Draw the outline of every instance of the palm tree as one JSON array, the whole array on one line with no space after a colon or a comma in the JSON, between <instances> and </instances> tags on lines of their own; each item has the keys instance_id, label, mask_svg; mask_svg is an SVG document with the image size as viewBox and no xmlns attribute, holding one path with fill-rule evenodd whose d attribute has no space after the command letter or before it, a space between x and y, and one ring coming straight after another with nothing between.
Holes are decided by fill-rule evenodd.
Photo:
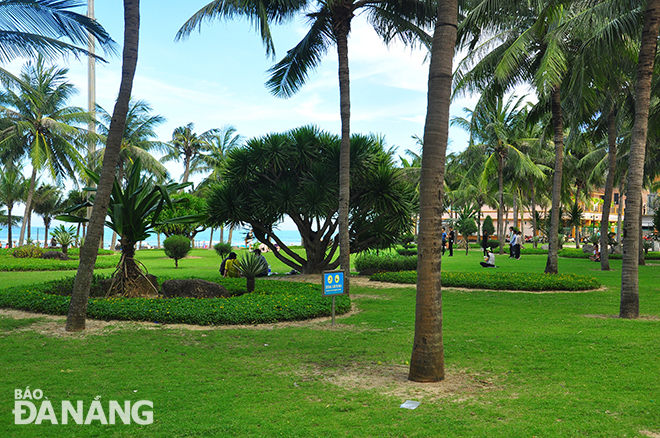
<instances>
[{"instance_id":1,"label":"palm tree","mask_svg":"<svg viewBox=\"0 0 660 438\"><path fill-rule=\"evenodd\" d=\"M177 161L182 159L184 166L184 172L181 179L182 183L187 183L191 174L198 173L203 165L203 154L208 151L209 147L206 139L210 134L210 130L198 135L193 131L194 127L194 123L188 123L187 125L176 128L173 132L171 141L166 145L167 153L161 158L161 162Z\"/></svg>"},{"instance_id":2,"label":"palm tree","mask_svg":"<svg viewBox=\"0 0 660 438\"><path fill-rule=\"evenodd\" d=\"M164 143L153 139L158 137L153 129L167 121L162 115L151 115L152 107L145 101L131 98L120 150L120 158L117 177L122 181L127 166L139 158L145 170L155 176L158 181L164 181L169 179L169 172L150 152L165 152L167 148ZM99 115L100 122L99 132L103 141L107 137L112 117L103 107L97 106L96 111ZM93 158L95 163L101 163L106 148L100 148L95 151Z\"/></svg>"},{"instance_id":3,"label":"palm tree","mask_svg":"<svg viewBox=\"0 0 660 438\"><path fill-rule=\"evenodd\" d=\"M408 378L414 381L429 382L444 380L444 348L442 334L441 254L441 215L445 157L448 140L449 114L451 91L452 62L455 48L458 8L456 0L439 0L430 60L428 90L428 103L424 135L422 167L420 182L420 223L418 239L418 266L415 326L415 332Z\"/></svg>"},{"instance_id":4,"label":"palm tree","mask_svg":"<svg viewBox=\"0 0 660 438\"><path fill-rule=\"evenodd\" d=\"M201 163L198 168L199 172L211 172L197 187L197 191L203 192L212 184L220 181L220 170L229 152L240 145L243 139L240 135L236 133L236 127L228 125L220 129L214 129L207 131L206 139L207 141L208 153L201 157ZM213 233L214 229L212 226L209 241L209 249L212 249ZM220 241L224 243L224 227L220 226ZM229 241L231 244L231 236L233 228L230 228L229 237Z\"/></svg>"},{"instance_id":5,"label":"palm tree","mask_svg":"<svg viewBox=\"0 0 660 438\"><path fill-rule=\"evenodd\" d=\"M46 247L48 244L48 238L49 228L53 217L58 214L63 210L65 203L62 198L62 193L60 189L51 185L43 184L35 191L33 212L42 217L44 223L45 231L44 241Z\"/></svg>"},{"instance_id":6,"label":"palm tree","mask_svg":"<svg viewBox=\"0 0 660 438\"><path fill-rule=\"evenodd\" d=\"M8 164L4 169L0 169L0 203L4 204L7 208L8 240L9 249L13 247L12 224L14 223L14 219L12 216L12 211L15 205L23 196L25 189L24 178L20 169L12 164Z\"/></svg>"},{"instance_id":7,"label":"palm tree","mask_svg":"<svg viewBox=\"0 0 660 438\"><path fill-rule=\"evenodd\" d=\"M504 197L504 177L505 167L508 163L513 166L513 171L520 174L533 174L537 177L542 178L543 174L537 166L527 156L513 145L519 140L515 136L521 132L519 126L526 123L527 112L519 108L522 104L525 96L521 97L511 96L505 104L501 96L497 96L494 102L483 98L474 110L464 109L471 115L470 119L454 117L451 124L461 126L471 134L471 142L477 142L485 146L485 152L488 157L484 165L481 185L486 186L492 175L497 174L498 192L497 235L500 242L500 254L503 254L505 228L503 219Z\"/></svg>"},{"instance_id":8,"label":"palm tree","mask_svg":"<svg viewBox=\"0 0 660 438\"><path fill-rule=\"evenodd\" d=\"M39 57L35 62L30 61L24 65L19 78L2 78L7 90L0 94L0 114L11 121L12 125L4 134L22 140L22 153L30 159L32 170L24 217L19 240L19 246L23 241L28 217L30 211L38 173L47 171L55 182L59 182L66 176L73 178L82 171L82 159L76 148L76 142L82 140L87 131L75 125L90 122L91 116L81 108L67 106L68 99L75 93L75 86L66 80L67 68L47 67L43 57Z\"/></svg>"},{"instance_id":9,"label":"palm tree","mask_svg":"<svg viewBox=\"0 0 660 438\"><path fill-rule=\"evenodd\" d=\"M91 54L86 50L78 45L87 46L90 37L97 41L107 52L114 53L114 42L100 24L86 16L73 12L73 9L80 7L81 3L76 0L2 0L0 6L0 63L7 63L16 58L30 58L37 54L48 57L52 57L66 53L72 53L76 56ZM70 43L63 41L63 38L69 39Z\"/></svg>"},{"instance_id":10,"label":"palm tree","mask_svg":"<svg viewBox=\"0 0 660 438\"><path fill-rule=\"evenodd\" d=\"M561 195L563 167L564 135L561 100L563 82L567 73L572 42L571 35L558 31L562 24L576 13L576 6L568 7L562 2L546 2L532 3L525 9L515 2L491 2L483 0L473 6L461 24L459 31L459 45L471 51L459 66L455 78L457 92L479 91L488 96L497 96L523 83L533 84L541 101L546 102L552 116L555 151L554 173L552 193L552 211L548 258L545 273L558 273L557 264L559 220L558 215Z\"/></svg>"},{"instance_id":11,"label":"palm tree","mask_svg":"<svg viewBox=\"0 0 660 438\"><path fill-rule=\"evenodd\" d=\"M125 24L121 83L107 138L104 160L96 193L95 201L89 223L88 233L80 253L80 261L72 292L66 327L66 331L77 331L84 330L87 311L88 299L99 245L103 232L104 223L114 182L129 104L137 61L140 17L139 8L140 0L124 0L124 16Z\"/></svg>"},{"instance_id":12,"label":"palm tree","mask_svg":"<svg viewBox=\"0 0 660 438\"><path fill-rule=\"evenodd\" d=\"M348 38L351 28L351 20L358 11L366 11L368 20L382 39L387 43L398 37L405 44L415 45L420 41L428 45L429 38L423 28L430 24L435 11L427 2L415 0L371 2L356 0L344 0L337 2L313 2L304 0L295 2L252 0L246 3L230 3L223 0L214 0L191 17L178 32L177 38L186 37L205 20L221 17L245 16L260 24L261 36L269 53L274 53L268 21L278 22L292 18L296 12L304 12L310 23L310 30L295 47L288 51L286 56L268 71L272 74L266 85L278 97L289 97L298 91L306 81L309 71L317 67L330 46L336 43L338 59L341 131L340 171L339 178L339 210L338 214L341 267L348 273L350 268L349 208L350 190L350 89L348 47ZM349 278L345 276L347 291Z\"/></svg>"},{"instance_id":13,"label":"palm tree","mask_svg":"<svg viewBox=\"0 0 660 438\"><path fill-rule=\"evenodd\" d=\"M642 188L648 128L648 121L651 92L651 87L660 21L660 0L648 0L644 17L641 39L641 44L638 58L637 77L635 88L635 115L630 148L627 186L626 213L624 219L624 240L620 309L619 317L624 318L637 318L639 314L639 285L638 280L639 246L641 230L641 199L640 195Z\"/></svg>"}]
</instances>

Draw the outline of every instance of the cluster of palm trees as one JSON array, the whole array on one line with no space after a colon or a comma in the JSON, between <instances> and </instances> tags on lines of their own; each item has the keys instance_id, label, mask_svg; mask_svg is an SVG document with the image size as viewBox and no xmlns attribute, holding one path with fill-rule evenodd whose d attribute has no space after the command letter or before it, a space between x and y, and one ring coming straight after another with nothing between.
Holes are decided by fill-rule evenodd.
<instances>
[{"instance_id":1,"label":"cluster of palm trees","mask_svg":"<svg viewBox=\"0 0 660 438\"><path fill-rule=\"evenodd\" d=\"M45 59L40 56L35 60L27 61L19 76L5 75L1 77L3 86L0 95L0 123L3 129L0 133L0 183L3 187L0 202L8 211L0 220L5 225L21 223L18 245L31 239L30 219L32 211L43 216L47 234L51 219L67 206L80 204L81 191L71 190L65 200L61 188L67 179L79 188L89 185L84 168L97 169L102 165L111 116L102 108L97 106L98 123L88 111L68 104L76 89L66 78L67 69L48 65ZM200 135L194 133L192 124L175 129L171 142L165 143L155 140L154 128L165 121L164 117L151 114L152 110L148 103L142 100L131 100L120 151L116 178L123 180L129 167L139 158L145 170L162 183L171 177L163 163L181 158L186 169L182 178L185 184L190 174L209 172L211 181L214 177L213 171L219 166L227 152L241 140L233 127L209 130ZM25 207L22 221L11 213L16 203L22 203ZM31 165L31 172L25 178L21 165L26 162ZM84 155L90 142L100 146L90 154ZM43 176L49 177L56 186L38 182ZM88 131L87 127L90 122L96 124L98 133ZM151 154L154 152L166 153L160 161ZM13 237L9 226L9 245L13 247Z\"/></svg>"}]
</instances>

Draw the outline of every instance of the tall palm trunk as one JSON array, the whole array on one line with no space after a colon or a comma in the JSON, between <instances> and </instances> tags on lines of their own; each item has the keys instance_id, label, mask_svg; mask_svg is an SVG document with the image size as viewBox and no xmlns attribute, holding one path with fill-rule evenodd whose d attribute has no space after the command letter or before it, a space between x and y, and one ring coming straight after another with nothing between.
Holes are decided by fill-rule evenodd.
<instances>
[{"instance_id":1,"label":"tall palm trunk","mask_svg":"<svg viewBox=\"0 0 660 438\"><path fill-rule=\"evenodd\" d=\"M341 130L339 176L339 195L338 218L340 250L340 265L345 274L345 291L350 291L350 248L349 225L350 177L350 84L348 54L348 35L350 31L351 10L342 10L343 13L336 14L333 18L333 29L337 42L337 47L339 71L340 108Z\"/></svg>"},{"instance_id":2,"label":"tall palm trunk","mask_svg":"<svg viewBox=\"0 0 660 438\"><path fill-rule=\"evenodd\" d=\"M230 226L228 234L228 242L231 246L232 243L232 240L234 228L233 226L234 225Z\"/></svg>"},{"instance_id":3,"label":"tall palm trunk","mask_svg":"<svg viewBox=\"0 0 660 438\"><path fill-rule=\"evenodd\" d=\"M213 235L214 229L215 228L211 227L210 232L209 242L208 245L208 249L213 249L213 243L212 245L213 239Z\"/></svg>"},{"instance_id":4,"label":"tall palm trunk","mask_svg":"<svg viewBox=\"0 0 660 438\"><path fill-rule=\"evenodd\" d=\"M621 175L621 179L619 185L619 203L617 211L617 228L616 239L620 247L622 242L623 218L624 202L623 198L624 194L624 176L626 175Z\"/></svg>"},{"instance_id":5,"label":"tall palm trunk","mask_svg":"<svg viewBox=\"0 0 660 438\"><path fill-rule=\"evenodd\" d=\"M532 221L532 225L533 232L532 234L533 246L536 250L537 246L537 240L535 239L537 236L537 228L536 213L535 190L533 182L531 182L530 185L531 210Z\"/></svg>"},{"instance_id":6,"label":"tall palm trunk","mask_svg":"<svg viewBox=\"0 0 660 438\"><path fill-rule=\"evenodd\" d=\"M648 0L645 13L637 69L637 79L635 89L635 117L631 140L631 146L629 160L626 207L623 230L624 245L621 283L620 318L637 318L639 314L639 291L638 276L640 223L639 218L640 213L642 184L647 136L652 74L654 66L660 17L660 0Z\"/></svg>"},{"instance_id":7,"label":"tall palm trunk","mask_svg":"<svg viewBox=\"0 0 660 438\"><path fill-rule=\"evenodd\" d=\"M98 254L98 246L101 239L117 165L119 160L119 155L137 62L140 18L139 5L139 0L124 0L124 19L125 25L121 83L107 139L100 179L90 220L90 227L80 254L80 262L73 288L66 326L66 331L75 331L84 330L87 311L88 300L95 262Z\"/></svg>"},{"instance_id":8,"label":"tall palm trunk","mask_svg":"<svg viewBox=\"0 0 660 438\"><path fill-rule=\"evenodd\" d=\"M499 243L499 255L503 254L505 238L504 237L505 228L503 220L503 208L504 204L503 197L503 160L502 156L498 152L498 204L497 221L498 223L497 232Z\"/></svg>"},{"instance_id":9,"label":"tall palm trunk","mask_svg":"<svg viewBox=\"0 0 660 438\"><path fill-rule=\"evenodd\" d=\"M643 196L644 195L640 194L639 217L639 229L640 231L639 236L639 240L638 261L639 265L645 265L645 253L643 247L643 230L642 225L643 207L642 209L643 203Z\"/></svg>"},{"instance_id":10,"label":"tall palm trunk","mask_svg":"<svg viewBox=\"0 0 660 438\"><path fill-rule=\"evenodd\" d=\"M601 270L606 271L610 271L609 256L609 248L608 244L610 228L609 227L609 218L611 207L612 197L616 167L616 108L611 107L608 116L608 174L606 179L603 208L601 220L600 233Z\"/></svg>"},{"instance_id":11,"label":"tall palm trunk","mask_svg":"<svg viewBox=\"0 0 660 438\"><path fill-rule=\"evenodd\" d=\"M27 199L25 205L25 210L20 232L18 244L19 246L23 245L24 240L25 236L26 227L28 224L28 219L30 216L32 204L32 201L35 189L36 183L37 172L35 167L33 167L30 182Z\"/></svg>"},{"instance_id":12,"label":"tall palm trunk","mask_svg":"<svg viewBox=\"0 0 660 438\"><path fill-rule=\"evenodd\" d=\"M11 204L7 204L8 226L8 248L13 248L13 244L12 225L12 217L13 203L9 203Z\"/></svg>"},{"instance_id":13,"label":"tall palm trunk","mask_svg":"<svg viewBox=\"0 0 660 438\"><path fill-rule=\"evenodd\" d=\"M426 382L444 380L444 350L442 333L441 256L441 225L443 184L449 122L449 106L451 98L452 64L456 39L457 15L457 0L438 0L438 15L435 26L429 72L427 113L425 125L422 166L420 184L420 221L418 241L418 268L416 304L415 334L408 379L415 381Z\"/></svg>"},{"instance_id":14,"label":"tall palm trunk","mask_svg":"<svg viewBox=\"0 0 660 438\"><path fill-rule=\"evenodd\" d=\"M558 237L560 216L559 218L561 195L561 191L563 171L563 151L564 147L563 138L563 126L560 93L560 86L556 85L551 92L552 119L554 130L555 155L555 162L552 194L551 221L549 233L549 247L545 273L558 273Z\"/></svg>"}]
</instances>

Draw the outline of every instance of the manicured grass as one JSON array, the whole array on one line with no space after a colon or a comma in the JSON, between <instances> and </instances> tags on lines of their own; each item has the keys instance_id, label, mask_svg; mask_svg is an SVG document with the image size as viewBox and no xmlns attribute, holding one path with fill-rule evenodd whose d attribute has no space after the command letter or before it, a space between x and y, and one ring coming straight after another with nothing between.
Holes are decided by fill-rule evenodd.
<instances>
[{"instance_id":1,"label":"manicured grass","mask_svg":"<svg viewBox=\"0 0 660 438\"><path fill-rule=\"evenodd\" d=\"M595 276L608 290L565 294L443 291L444 342L449 394L443 395L425 389L446 384L412 384L405 380L413 339L415 307L415 288L377 289L355 287L351 293L359 312L337 318L338 326L331 330L327 320L302 325L281 325L262 329L248 328L193 330L119 323L83 335L56 336L25 329L27 322L0 317L0 432L11 437L415 437L642 437L641 430L660 434L660 365L657 359L660 342L660 320L649 317L660 315L660 265L640 266L640 312L648 318L633 321L591 316L618 314L621 261L612 261L613 272L600 272L598 264L582 259L559 259L560 273L584 273ZM109 400L153 400L154 423L150 425L50 425L13 425L14 390L28 387L41 390L53 402L58 419L60 400L85 401L85 410L97 395L106 407ZM137 255L157 275L217 274L217 258L184 260L177 271L141 252ZM501 272L542 272L547 257L531 254L518 261L497 256ZM442 269L457 272L481 272L479 251L442 258ZM415 411L398 408L405 399L423 402ZM34 319L35 330L43 322Z\"/></svg>"}]
</instances>

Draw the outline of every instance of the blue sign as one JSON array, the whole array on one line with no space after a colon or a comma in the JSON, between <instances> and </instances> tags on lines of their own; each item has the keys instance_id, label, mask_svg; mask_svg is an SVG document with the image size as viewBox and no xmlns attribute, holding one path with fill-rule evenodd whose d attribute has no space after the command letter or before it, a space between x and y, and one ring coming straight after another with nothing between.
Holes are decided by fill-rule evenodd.
<instances>
[{"instance_id":1,"label":"blue sign","mask_svg":"<svg viewBox=\"0 0 660 438\"><path fill-rule=\"evenodd\" d=\"M344 288L344 271L328 271L324 272L323 279L323 296L327 296L340 295L345 293Z\"/></svg>"}]
</instances>

